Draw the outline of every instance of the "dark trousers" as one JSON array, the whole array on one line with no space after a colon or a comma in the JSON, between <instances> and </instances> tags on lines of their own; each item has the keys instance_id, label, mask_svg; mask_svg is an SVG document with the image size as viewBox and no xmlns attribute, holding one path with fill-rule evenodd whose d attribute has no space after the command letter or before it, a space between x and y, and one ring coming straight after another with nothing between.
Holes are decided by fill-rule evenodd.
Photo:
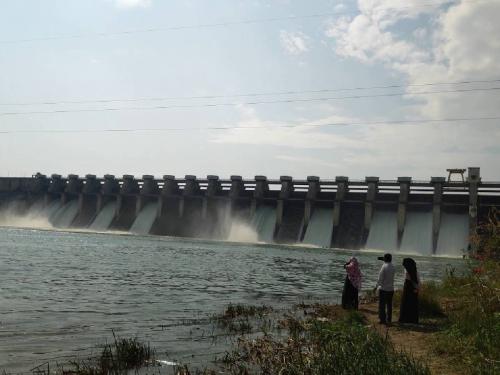
<instances>
[{"instance_id":1,"label":"dark trousers","mask_svg":"<svg viewBox=\"0 0 500 375\"><path fill-rule=\"evenodd\" d=\"M358 289L355 288L352 284L348 277L346 277L342 296L342 307L345 309L358 309L359 300L358 297Z\"/></svg>"},{"instance_id":2,"label":"dark trousers","mask_svg":"<svg viewBox=\"0 0 500 375\"><path fill-rule=\"evenodd\" d=\"M392 323L392 303L394 292L392 291L387 291L379 290L379 321L382 323Z\"/></svg>"}]
</instances>

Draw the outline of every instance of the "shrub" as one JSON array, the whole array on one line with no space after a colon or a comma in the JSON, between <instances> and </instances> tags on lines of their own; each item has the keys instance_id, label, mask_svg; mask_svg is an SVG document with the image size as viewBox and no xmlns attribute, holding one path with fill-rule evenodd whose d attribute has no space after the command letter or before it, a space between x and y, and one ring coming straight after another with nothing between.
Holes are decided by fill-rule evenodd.
<instances>
[{"instance_id":1,"label":"shrub","mask_svg":"<svg viewBox=\"0 0 500 375\"><path fill-rule=\"evenodd\" d=\"M136 369L146 366L154 356L154 351L150 348L149 344L145 344L139 341L135 338L117 338L113 331L114 342L111 344L105 344L99 356L89 358L85 360L80 360L70 361L70 369L62 369L62 373L71 373L77 375L106 375L113 374L117 375L128 374L129 370Z\"/></svg>"},{"instance_id":2,"label":"shrub","mask_svg":"<svg viewBox=\"0 0 500 375\"><path fill-rule=\"evenodd\" d=\"M442 295L453 299L453 305L448 307L447 312L449 320L449 326L439 336L435 346L438 353L445 353L456 357L458 365L465 365L469 372L475 374L489 374L500 373L500 265L499 261L500 247L500 228L499 213L496 209L490 213L490 219L478 228L478 234L472 239L478 248L478 256L469 263L468 272L462 276L457 276L453 270L448 271L439 291Z\"/></svg>"},{"instance_id":3,"label":"shrub","mask_svg":"<svg viewBox=\"0 0 500 375\"><path fill-rule=\"evenodd\" d=\"M420 317L425 318L430 318L443 317L444 313L438 299L439 289L437 285L433 282L423 283L419 293L419 311Z\"/></svg>"},{"instance_id":4,"label":"shrub","mask_svg":"<svg viewBox=\"0 0 500 375\"><path fill-rule=\"evenodd\" d=\"M267 335L254 339L240 339L237 348L225 356L223 361L230 374L280 374L284 375L361 374L413 374L417 375L430 373L426 365L419 363L405 353L396 351L390 342L381 336L374 330L363 325L365 321L362 315L355 311L347 313L335 322L314 317L306 320L288 317L285 326L289 331L289 335L282 339Z\"/></svg>"}]
</instances>

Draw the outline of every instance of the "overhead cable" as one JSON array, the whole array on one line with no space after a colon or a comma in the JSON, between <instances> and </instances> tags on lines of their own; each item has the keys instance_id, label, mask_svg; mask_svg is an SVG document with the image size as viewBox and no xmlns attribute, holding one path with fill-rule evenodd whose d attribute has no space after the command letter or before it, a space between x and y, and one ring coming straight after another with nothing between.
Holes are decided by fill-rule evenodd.
<instances>
[{"instance_id":1,"label":"overhead cable","mask_svg":"<svg viewBox=\"0 0 500 375\"><path fill-rule=\"evenodd\" d=\"M46 36L21 39L4 40L0 40L0 44L13 44L72 39L78 39L94 37L105 37L160 32L178 31L194 29L198 29L215 28L249 24L268 23L304 19L324 18L328 17L352 14L358 14L359 10L344 11L329 12L305 15L296 15L276 17L249 19L243 19L231 21L200 24L182 25L175 26L155 27L131 30L126 30L107 32L93 32L74 34ZM427 2L415 5L396 7L382 7L376 9L378 10L395 10L393 11L415 8L422 8L460 4L460 1L448 0L437 2ZM489 0L462 0L461 3L472 3L488 1Z\"/></svg>"},{"instance_id":2,"label":"overhead cable","mask_svg":"<svg viewBox=\"0 0 500 375\"><path fill-rule=\"evenodd\" d=\"M167 128L130 128L88 129L58 129L0 130L0 134L7 134L50 133L119 133L142 132L177 132L200 131L216 131L239 130L246 130L250 129L259 130L270 130L288 128L308 128L331 127L360 126L405 125L419 124L452 123L483 121L493 121L500 120L500 116L486 116L484 117L465 117L433 119L406 119L396 120L345 122L301 124L281 124L269 126L252 125L232 126L187 127Z\"/></svg>"},{"instance_id":3,"label":"overhead cable","mask_svg":"<svg viewBox=\"0 0 500 375\"><path fill-rule=\"evenodd\" d=\"M240 102L214 103L202 104L185 104L165 105L153 106L131 107L86 108L80 109L65 109L42 111L24 111L0 112L0 116L40 115L49 114L78 113L101 112L136 111L159 110L179 109L202 108L226 107L246 105L250 106L255 105L291 103L318 102L340 100L388 97L428 95L436 94L457 93L463 93L485 91L495 91L500 90L500 87L491 87L489 88L477 88L459 89L435 91L406 92L345 96L312 98L284 99L264 101Z\"/></svg>"},{"instance_id":4,"label":"overhead cable","mask_svg":"<svg viewBox=\"0 0 500 375\"><path fill-rule=\"evenodd\" d=\"M492 79L488 80L469 80L445 82L439 82L419 83L403 85L404 84L398 84L371 86L365 86L341 88L329 88L313 90L299 90L277 91L228 94L203 95L193 96L177 96L155 97L123 98L110 98L73 100L53 100L34 102L24 102L0 103L0 106L15 106L58 105L77 104L100 103L125 102L152 101L182 100L205 99L216 99L246 97L273 96L308 94L317 94L333 92L388 89L418 87L424 87L446 85L457 85L491 83L499 83L500 79ZM483 88L474 88L474 90L483 90ZM412 92L407 93L412 95Z\"/></svg>"}]
</instances>

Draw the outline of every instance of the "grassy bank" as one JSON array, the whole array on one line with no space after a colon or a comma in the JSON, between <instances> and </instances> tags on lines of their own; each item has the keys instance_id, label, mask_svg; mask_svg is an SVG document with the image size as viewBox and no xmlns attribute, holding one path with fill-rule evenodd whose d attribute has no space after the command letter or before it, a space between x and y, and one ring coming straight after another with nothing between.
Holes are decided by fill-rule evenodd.
<instances>
[{"instance_id":1,"label":"grassy bank","mask_svg":"<svg viewBox=\"0 0 500 375\"><path fill-rule=\"evenodd\" d=\"M300 304L288 310L279 312L266 310L264 314L254 315L237 314L230 319L251 319L252 326L256 328L252 333L244 332L239 335L232 349L214 363L209 370L191 370L186 366L176 369L178 375L205 375L226 374L235 375L258 374L305 375L322 374L431 374L426 364L418 361L409 354L395 348L389 339L370 327L363 315L356 311L345 311L336 305L316 304ZM241 312L250 311L255 309L241 306L236 309ZM226 312L220 315L226 319L234 314ZM230 306L228 310L234 311L236 307Z\"/></svg>"},{"instance_id":2,"label":"grassy bank","mask_svg":"<svg viewBox=\"0 0 500 375\"><path fill-rule=\"evenodd\" d=\"M449 272L443 282L434 287L434 292L446 315L446 319L442 324L442 330L436 337L434 348L437 354L452 357L458 368L465 368L470 374L500 374L500 267L497 261L488 260L477 263L471 264L470 270L465 276L456 276L453 272Z\"/></svg>"},{"instance_id":3,"label":"grassy bank","mask_svg":"<svg viewBox=\"0 0 500 375\"><path fill-rule=\"evenodd\" d=\"M478 250L477 255L470 260L467 271L464 275L459 275L452 269L447 272L446 276L440 284L435 284L432 291L434 298L438 300L446 316L446 320L443 324L442 330L437 336L434 347L436 354L450 356L459 368L466 369L469 374L500 374L500 212L494 209L490 214L489 220L480 226L477 234L472 240Z\"/></svg>"}]
</instances>

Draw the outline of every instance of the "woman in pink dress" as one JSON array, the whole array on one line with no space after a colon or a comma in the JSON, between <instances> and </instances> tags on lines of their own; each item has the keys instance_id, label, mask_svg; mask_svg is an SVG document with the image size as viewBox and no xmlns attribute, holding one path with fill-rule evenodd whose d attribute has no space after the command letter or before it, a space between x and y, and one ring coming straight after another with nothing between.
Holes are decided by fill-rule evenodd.
<instances>
[{"instance_id":1,"label":"woman in pink dress","mask_svg":"<svg viewBox=\"0 0 500 375\"><path fill-rule=\"evenodd\" d=\"M358 295L361 288L361 283L362 277L357 259L355 257L351 257L349 261L344 266L345 270L346 268L347 275L345 279L344 287L342 295L342 307L345 309L358 309L359 299Z\"/></svg>"}]
</instances>

